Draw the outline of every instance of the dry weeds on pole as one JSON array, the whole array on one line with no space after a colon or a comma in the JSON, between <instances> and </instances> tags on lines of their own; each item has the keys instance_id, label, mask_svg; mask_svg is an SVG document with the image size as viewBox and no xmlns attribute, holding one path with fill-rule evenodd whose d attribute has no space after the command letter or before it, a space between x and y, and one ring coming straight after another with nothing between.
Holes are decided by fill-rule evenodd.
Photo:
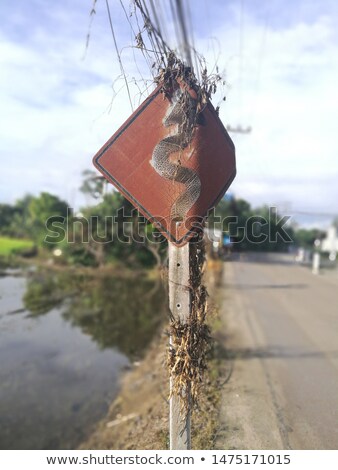
<instances>
[{"instance_id":1,"label":"dry weeds on pole","mask_svg":"<svg viewBox=\"0 0 338 470\"><path fill-rule=\"evenodd\" d=\"M203 374L207 368L206 353L208 352L210 343L210 330L206 323L207 303L207 291L202 281L205 257L204 243L201 239L199 242L189 244L189 265L185 267L188 271L187 285L183 286L185 291L188 292L190 304L188 314L183 317L177 315L171 314L169 331L171 339L171 343L169 349L167 362L170 375L173 385L171 393L180 397L182 409L187 412L190 407L197 403L200 387L203 381ZM171 273L178 269L174 260ZM190 390L190 399L187 398L186 390ZM174 281L169 277L169 284ZM171 310L175 310L176 304Z\"/></svg>"},{"instance_id":2,"label":"dry weeds on pole","mask_svg":"<svg viewBox=\"0 0 338 470\"><path fill-rule=\"evenodd\" d=\"M209 348L210 332L206 324L207 302L207 293L202 281L205 257L202 229L198 239L180 248L169 243L169 289L171 314L169 331L170 341L168 352L167 365L170 377L170 426L171 449L190 449L190 418L192 409L197 402L204 373L207 367L206 354ZM197 97L192 111L190 104L189 93L181 90L181 95L175 103L175 110L182 118L177 125L176 137L181 139L178 144L181 152L191 141L196 127L204 109L222 81L217 68L215 74L209 75L204 60L191 45L193 41L192 28L187 27L186 16L191 15L185 3L180 0L171 0L163 10L160 2L155 6L152 0L134 0L129 11L122 0L119 1L134 36L135 44L131 47L141 51L144 60L152 77L152 82L160 85L163 95L174 103L174 92L183 85L194 92ZM105 0L110 27L121 72L128 94L129 100L132 107L128 78L115 32L109 5L109 0ZM177 49L170 47L164 32L170 22L175 26ZM167 21L168 11L171 11L171 22ZM95 14L96 0L94 0L92 14ZM188 168L179 167L181 173ZM177 178L170 177L176 185Z\"/></svg>"}]
</instances>

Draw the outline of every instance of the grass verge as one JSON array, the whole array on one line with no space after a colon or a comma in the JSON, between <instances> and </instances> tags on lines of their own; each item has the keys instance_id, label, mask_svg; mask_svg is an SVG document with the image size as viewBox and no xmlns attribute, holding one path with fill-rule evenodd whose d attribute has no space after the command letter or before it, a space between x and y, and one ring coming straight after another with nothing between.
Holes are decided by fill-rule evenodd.
<instances>
[{"instance_id":1,"label":"grass verge","mask_svg":"<svg viewBox=\"0 0 338 470\"><path fill-rule=\"evenodd\" d=\"M33 242L30 240L21 239L17 239L6 237L0 237L0 256L8 256L14 253L17 253L23 250L29 249L33 248Z\"/></svg>"}]
</instances>

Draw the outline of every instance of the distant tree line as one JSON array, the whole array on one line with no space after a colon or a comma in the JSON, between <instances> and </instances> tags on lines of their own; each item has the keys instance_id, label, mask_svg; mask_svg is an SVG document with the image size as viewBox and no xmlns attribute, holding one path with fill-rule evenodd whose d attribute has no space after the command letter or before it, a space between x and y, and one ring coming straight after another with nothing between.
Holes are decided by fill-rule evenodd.
<instances>
[{"instance_id":1,"label":"distant tree line","mask_svg":"<svg viewBox=\"0 0 338 470\"><path fill-rule=\"evenodd\" d=\"M105 180L92 171L86 171L81 189L83 193L90 196L93 203L81 209L80 214L74 214L66 202L54 195L44 192L37 196L28 195L13 204L0 204L0 235L16 238L27 238L33 240L40 254L50 254L58 248L59 262L84 265L101 266L107 263L121 262L131 266L147 266L160 265L166 255L166 242L153 225L143 218L125 198L116 191L107 191ZM236 251L287 251L294 245L311 247L315 239L322 235L318 231L301 229L296 231L290 222L286 222L280 215L266 206L254 208L244 199L228 198L220 201L215 210L210 212L207 226L219 228L230 237ZM50 217L59 221L47 229L46 222ZM49 238L46 244L46 234L55 232L55 238Z\"/></svg>"}]
</instances>

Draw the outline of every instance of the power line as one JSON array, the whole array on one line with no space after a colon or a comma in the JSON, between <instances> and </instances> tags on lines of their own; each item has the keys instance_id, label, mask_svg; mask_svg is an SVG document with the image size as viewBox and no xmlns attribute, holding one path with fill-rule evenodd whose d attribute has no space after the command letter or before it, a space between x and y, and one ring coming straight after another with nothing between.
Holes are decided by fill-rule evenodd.
<instances>
[{"instance_id":1,"label":"power line","mask_svg":"<svg viewBox=\"0 0 338 470\"><path fill-rule=\"evenodd\" d=\"M180 36L180 32L178 26L178 19L176 15L175 8L173 2L173 0L169 0L170 7L172 18L173 18L174 28L176 36L176 40L179 50L180 48L181 39Z\"/></svg>"},{"instance_id":2,"label":"power line","mask_svg":"<svg viewBox=\"0 0 338 470\"><path fill-rule=\"evenodd\" d=\"M133 112L133 107L129 88L127 80L126 75L122 62L120 54L118 48L114 31L108 0L106 0L106 4L109 21L113 39L115 48L119 63L121 72L122 76L123 75L127 90L130 104L132 112Z\"/></svg>"},{"instance_id":3,"label":"power line","mask_svg":"<svg viewBox=\"0 0 338 470\"><path fill-rule=\"evenodd\" d=\"M187 64L192 68L192 64L191 53L188 39L187 28L181 0L176 0L176 6L180 29L182 38L183 38L183 48L184 54Z\"/></svg>"},{"instance_id":4,"label":"power line","mask_svg":"<svg viewBox=\"0 0 338 470\"><path fill-rule=\"evenodd\" d=\"M194 32L192 17L192 15L190 5L190 0L186 1L186 9L188 21L188 27L190 31L190 33L191 43L190 48L192 52L194 64L194 71L198 79L201 80L201 75L200 71L198 54L197 54L195 45Z\"/></svg>"},{"instance_id":5,"label":"power line","mask_svg":"<svg viewBox=\"0 0 338 470\"><path fill-rule=\"evenodd\" d=\"M145 25L148 35L150 42L151 42L158 66L160 66L163 59L161 52L166 53L166 46L163 39L162 35L157 26L155 26L150 16L145 0L141 0L143 4L143 9L141 12L145 19Z\"/></svg>"}]
</instances>

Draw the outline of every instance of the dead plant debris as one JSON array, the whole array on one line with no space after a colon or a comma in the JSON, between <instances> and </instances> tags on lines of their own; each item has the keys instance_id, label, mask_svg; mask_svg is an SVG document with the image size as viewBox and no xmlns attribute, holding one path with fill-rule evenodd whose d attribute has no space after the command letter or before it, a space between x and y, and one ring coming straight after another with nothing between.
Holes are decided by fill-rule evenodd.
<instances>
[{"instance_id":1,"label":"dead plant debris","mask_svg":"<svg viewBox=\"0 0 338 470\"><path fill-rule=\"evenodd\" d=\"M168 350L167 363L170 376L172 380L172 393L180 398L182 406L185 412L197 406L200 389L203 382L204 373L207 369L207 361L206 357L211 345L210 327L206 324L207 302L207 291L202 282L204 267L205 255L204 242L202 240L197 243L190 244L191 256L192 262L190 268L190 274L189 287L191 294L191 311L187 322L185 324L171 314L169 332L171 340Z\"/></svg>"}]
</instances>

